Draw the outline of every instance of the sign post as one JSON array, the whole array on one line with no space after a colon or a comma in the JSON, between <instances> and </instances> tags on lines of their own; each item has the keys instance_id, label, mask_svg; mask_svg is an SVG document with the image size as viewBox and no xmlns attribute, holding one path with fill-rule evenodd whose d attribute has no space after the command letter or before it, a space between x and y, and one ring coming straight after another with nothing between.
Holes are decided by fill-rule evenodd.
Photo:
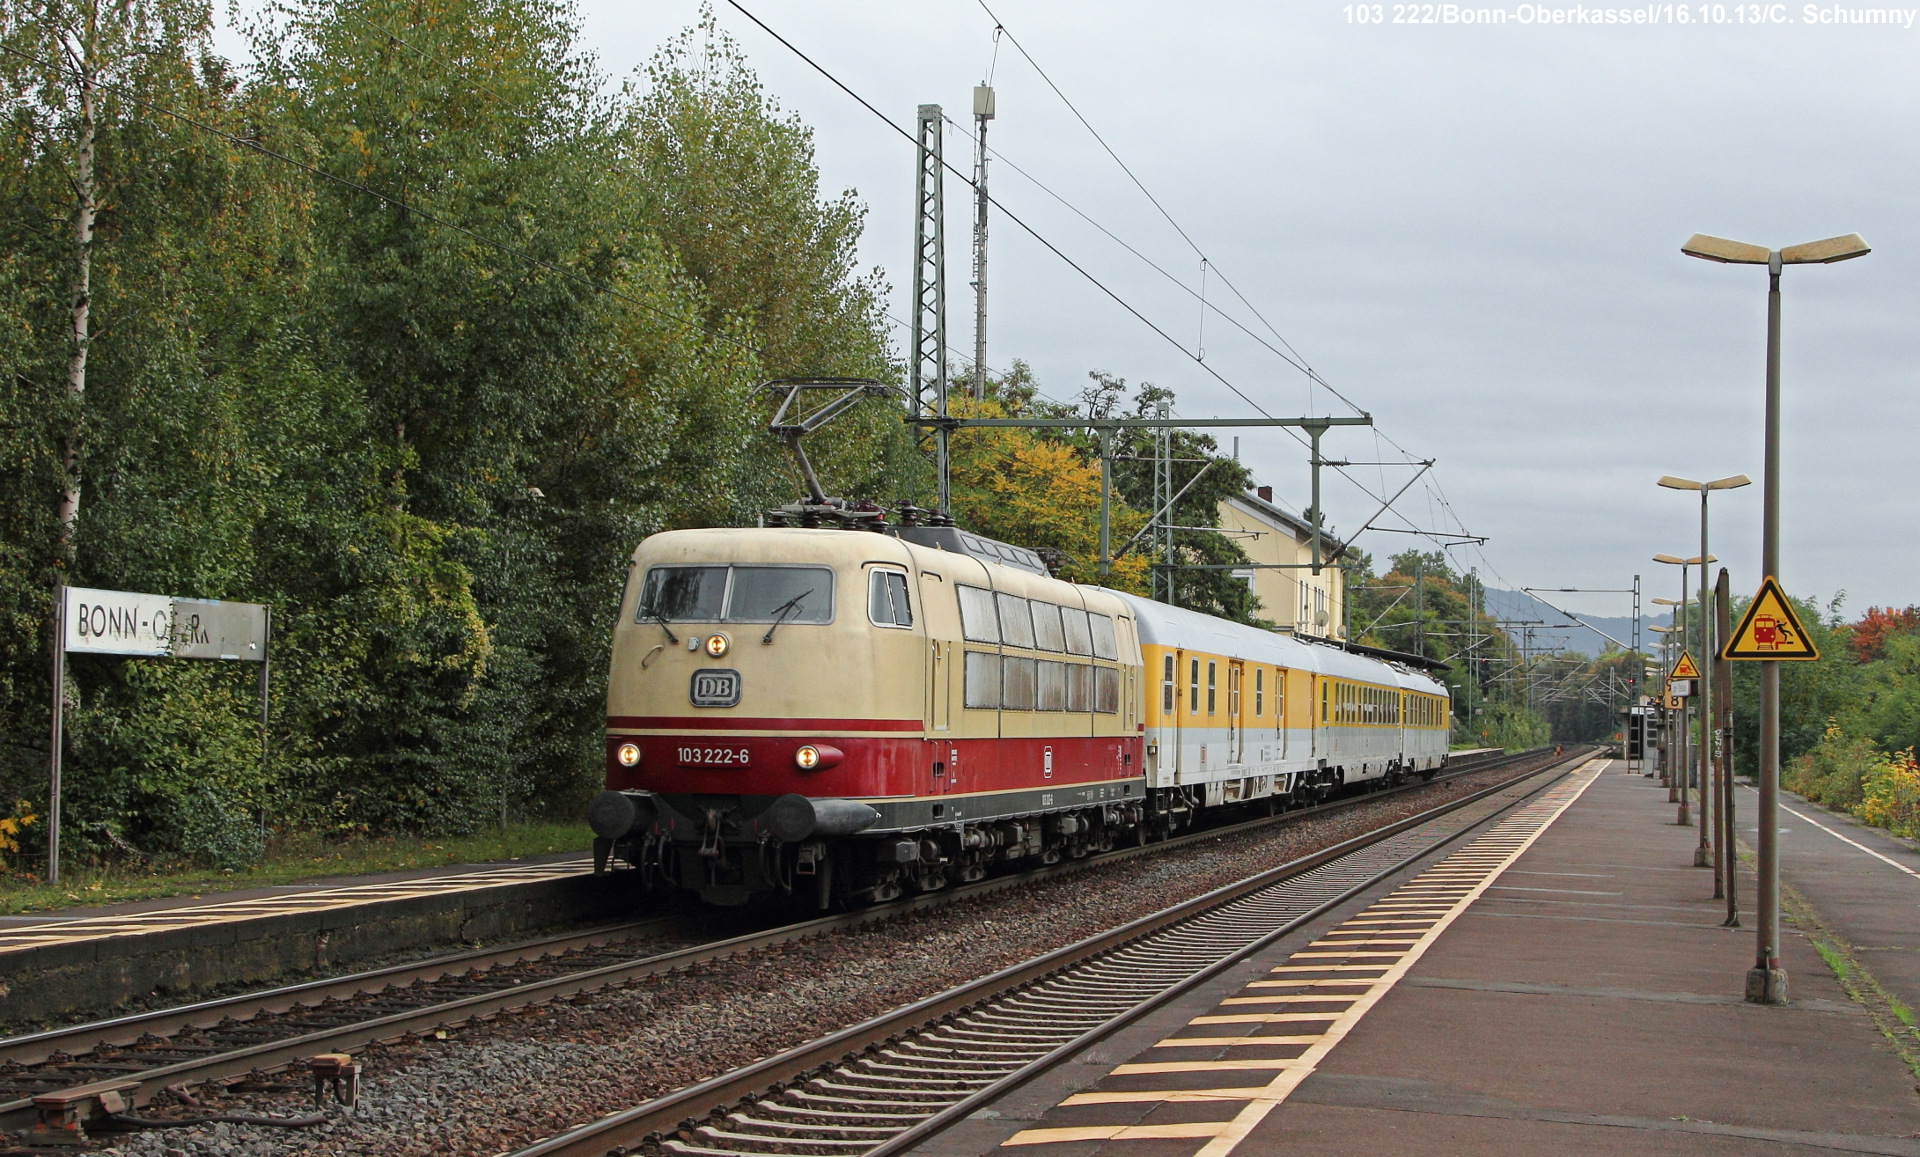
<instances>
[{"instance_id":1,"label":"sign post","mask_svg":"<svg viewBox=\"0 0 1920 1157\"><path fill-rule=\"evenodd\" d=\"M161 595L73 587L60 584L54 590L55 633L52 666L51 739L47 846L49 883L58 883L64 724L64 696L68 653L82 653L260 662L262 769L267 762L269 609L266 605L216 600L176 599Z\"/></svg>"}]
</instances>

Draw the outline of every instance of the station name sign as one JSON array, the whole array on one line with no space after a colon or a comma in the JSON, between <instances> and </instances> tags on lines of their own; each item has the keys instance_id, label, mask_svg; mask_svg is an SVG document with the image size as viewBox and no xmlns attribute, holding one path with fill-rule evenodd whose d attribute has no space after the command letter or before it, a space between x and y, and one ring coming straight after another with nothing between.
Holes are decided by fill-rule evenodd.
<instances>
[{"instance_id":1,"label":"station name sign","mask_svg":"<svg viewBox=\"0 0 1920 1157\"><path fill-rule=\"evenodd\" d=\"M189 599L141 593L66 587L64 591L64 648L67 652L264 662L267 650L267 608L260 604L215 600Z\"/></svg>"}]
</instances>

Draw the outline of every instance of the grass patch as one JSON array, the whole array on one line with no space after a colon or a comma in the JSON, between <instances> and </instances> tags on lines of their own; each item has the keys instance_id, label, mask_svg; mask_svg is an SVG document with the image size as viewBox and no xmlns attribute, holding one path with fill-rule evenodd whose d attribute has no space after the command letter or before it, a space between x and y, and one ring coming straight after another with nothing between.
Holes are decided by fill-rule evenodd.
<instances>
[{"instance_id":1,"label":"grass patch","mask_svg":"<svg viewBox=\"0 0 1920 1157\"><path fill-rule=\"evenodd\" d=\"M1852 945L1828 926L1804 896L1783 881L1781 885L1782 915L1802 931L1834 973L1846 995L1862 1007L1875 1027L1887 1040L1915 1077L1920 1079L1920 1031L1916 1031L1914 1013L1889 992L1873 973L1861 963Z\"/></svg>"},{"instance_id":2,"label":"grass patch","mask_svg":"<svg viewBox=\"0 0 1920 1157\"><path fill-rule=\"evenodd\" d=\"M1837 978L1843 985L1848 981L1851 969L1847 959L1840 952L1823 941L1816 939L1812 942L1816 950ZM1912 1022L1909 1017L1906 1021L1910 1026Z\"/></svg>"},{"instance_id":3,"label":"grass patch","mask_svg":"<svg viewBox=\"0 0 1920 1157\"><path fill-rule=\"evenodd\" d=\"M515 860L557 852L584 851L591 847L592 834L584 824L528 823L457 837L392 837L327 840L313 833L297 833L275 839L260 862L245 869L217 870L185 864L86 866L65 865L64 880L56 887L25 878L0 876L0 914L11 915L125 901L187 895L332 877L351 876L414 868Z\"/></svg>"}]
</instances>

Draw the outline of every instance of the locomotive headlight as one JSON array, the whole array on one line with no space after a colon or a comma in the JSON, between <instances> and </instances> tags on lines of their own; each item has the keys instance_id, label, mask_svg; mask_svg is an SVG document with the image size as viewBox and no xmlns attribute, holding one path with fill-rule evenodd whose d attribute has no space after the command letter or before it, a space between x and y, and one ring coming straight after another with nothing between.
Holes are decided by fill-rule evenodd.
<instances>
[{"instance_id":1,"label":"locomotive headlight","mask_svg":"<svg viewBox=\"0 0 1920 1157\"><path fill-rule=\"evenodd\" d=\"M798 768L806 771L831 769L839 765L845 757L844 753L840 748L825 744L806 744L796 749L794 756L795 763Z\"/></svg>"},{"instance_id":2,"label":"locomotive headlight","mask_svg":"<svg viewBox=\"0 0 1920 1157\"><path fill-rule=\"evenodd\" d=\"M616 751L616 758L621 765L627 767L634 767L640 762L641 752L636 744L629 742L620 745Z\"/></svg>"},{"instance_id":3,"label":"locomotive headlight","mask_svg":"<svg viewBox=\"0 0 1920 1157\"><path fill-rule=\"evenodd\" d=\"M730 640L723 634L716 633L707 637L704 644L706 652L711 656L716 658L723 657L730 650Z\"/></svg>"}]
</instances>

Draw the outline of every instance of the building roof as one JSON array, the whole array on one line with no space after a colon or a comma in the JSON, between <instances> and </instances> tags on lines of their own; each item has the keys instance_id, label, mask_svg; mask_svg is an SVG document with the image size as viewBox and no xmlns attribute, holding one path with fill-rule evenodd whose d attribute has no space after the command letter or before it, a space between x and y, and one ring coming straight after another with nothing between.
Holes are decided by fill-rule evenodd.
<instances>
[{"instance_id":1,"label":"building roof","mask_svg":"<svg viewBox=\"0 0 1920 1157\"><path fill-rule=\"evenodd\" d=\"M1278 527L1291 531L1303 541L1311 538L1314 528L1305 518L1291 513L1269 501L1262 499L1252 492L1247 492L1227 500L1241 506L1254 515ZM1345 545L1322 527L1321 532L1324 549L1331 551Z\"/></svg>"}]
</instances>

